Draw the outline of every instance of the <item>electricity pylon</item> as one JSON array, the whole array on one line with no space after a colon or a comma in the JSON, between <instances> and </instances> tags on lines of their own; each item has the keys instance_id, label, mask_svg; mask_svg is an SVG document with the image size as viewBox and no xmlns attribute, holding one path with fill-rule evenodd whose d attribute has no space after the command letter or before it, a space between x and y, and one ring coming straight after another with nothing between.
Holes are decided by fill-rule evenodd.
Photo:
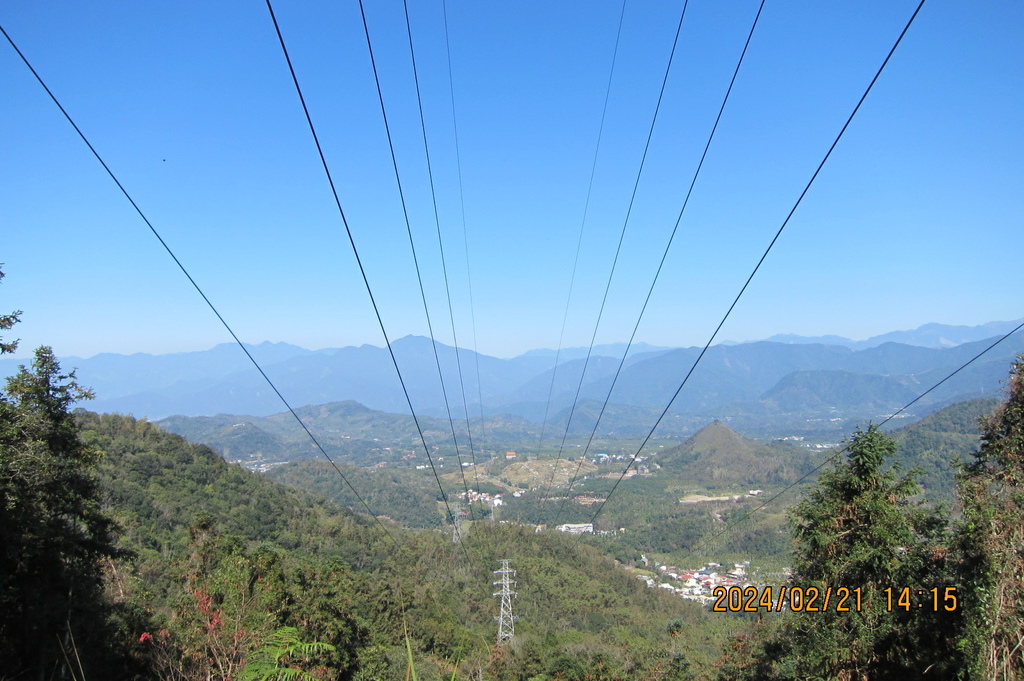
<instances>
[{"instance_id":1,"label":"electricity pylon","mask_svg":"<svg viewBox=\"0 0 1024 681\"><path fill-rule=\"evenodd\" d=\"M502 643L514 637L514 622L516 618L512 612L512 598L518 594L511 588L517 583L510 578L517 573L509 567L510 560L501 560L501 569L492 573L501 575L501 580L493 583L493 585L502 587L500 591L493 594L493 596L501 596L500 616L495 619L499 622L497 641Z\"/></svg>"}]
</instances>

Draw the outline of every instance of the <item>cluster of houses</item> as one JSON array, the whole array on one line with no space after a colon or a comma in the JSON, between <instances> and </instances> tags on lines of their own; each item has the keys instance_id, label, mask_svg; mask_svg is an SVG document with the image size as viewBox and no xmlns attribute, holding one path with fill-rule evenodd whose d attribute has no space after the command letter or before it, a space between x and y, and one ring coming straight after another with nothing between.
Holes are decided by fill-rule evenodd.
<instances>
[{"instance_id":1,"label":"cluster of houses","mask_svg":"<svg viewBox=\"0 0 1024 681\"><path fill-rule=\"evenodd\" d=\"M621 454L611 455L604 453L599 453L590 459L591 463L598 465L604 465L631 460L631 456ZM626 472L626 476L641 475L647 476L651 474L649 467L643 464L648 457L637 457L633 465Z\"/></svg>"},{"instance_id":2,"label":"cluster of houses","mask_svg":"<svg viewBox=\"0 0 1024 681\"><path fill-rule=\"evenodd\" d=\"M466 491L458 493L458 498L469 503L472 503L480 501L485 503L492 508L504 505L502 493L491 494L486 492L479 492L469 488L468 495ZM518 492L513 496L519 496Z\"/></svg>"},{"instance_id":3,"label":"cluster of houses","mask_svg":"<svg viewBox=\"0 0 1024 681\"><path fill-rule=\"evenodd\" d=\"M662 582L648 575L638 575L639 579L645 582L649 588L661 588L672 592L686 599L696 601L706 605L715 599L713 592L716 587L745 586L751 583L748 577L747 570L750 564L748 560L742 563L735 563L732 569L726 569L718 563L707 563L704 567L697 569L679 569L678 567L655 563L655 570L661 574Z\"/></svg>"}]
</instances>

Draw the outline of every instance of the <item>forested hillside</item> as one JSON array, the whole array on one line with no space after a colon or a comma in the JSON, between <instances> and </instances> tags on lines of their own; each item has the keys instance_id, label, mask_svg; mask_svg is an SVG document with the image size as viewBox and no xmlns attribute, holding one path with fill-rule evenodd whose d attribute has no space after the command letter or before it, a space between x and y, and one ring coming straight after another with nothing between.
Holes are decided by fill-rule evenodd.
<instances>
[{"instance_id":1,"label":"forested hillside","mask_svg":"<svg viewBox=\"0 0 1024 681\"><path fill-rule=\"evenodd\" d=\"M774 442L770 445L763 445L743 437L719 421L715 421L677 447L663 452L653 457L652 462L664 470L691 482L691 484L722 488L762 487L792 483L811 471L814 465L811 453L786 442Z\"/></svg>"},{"instance_id":2,"label":"forested hillside","mask_svg":"<svg viewBox=\"0 0 1024 681\"><path fill-rule=\"evenodd\" d=\"M896 679L939 678L980 680L1024 678L1024 579L1024 497L1020 494L1024 468L1024 356L1012 367L1007 398L982 420L976 416L983 403L957 404L901 434L904 443L920 440L917 450L948 454L967 442L955 440L950 448L938 434L982 435L956 477L956 498L962 516L953 522L944 508L921 498L917 474L895 465L897 441L873 427L853 433L841 458L837 458L790 513L794 540L792 576L772 592L758 591L759 607L768 615L741 635L718 664L718 680L778 680L800 678L843 679ZM853 608L841 605L844 595L857 599ZM788 589L788 607L778 607L786 599L780 588Z\"/></svg>"},{"instance_id":3,"label":"forested hillside","mask_svg":"<svg viewBox=\"0 0 1024 681\"><path fill-rule=\"evenodd\" d=\"M444 510L439 501L439 493L433 477L416 470L388 468L365 469L353 466L340 467L348 482L342 479L331 465L321 458L297 461L285 466L270 469L267 474L271 479L292 487L311 491L326 497L339 506L361 509L363 501L375 512L409 528L440 528L444 519ZM358 491L358 498L352 488Z\"/></svg>"},{"instance_id":4,"label":"forested hillside","mask_svg":"<svg viewBox=\"0 0 1024 681\"><path fill-rule=\"evenodd\" d=\"M345 463L362 466L385 462L426 463L416 423L410 415L375 411L351 400L297 408L296 413L315 433L329 454ZM226 458L252 465L281 462L320 456L290 411L263 417L226 415L207 417L169 417L158 422L161 427L192 440L216 447ZM504 447L507 442L536 438L540 428L519 417L501 415L472 420L477 446ZM430 445L443 448L441 456L455 454L451 426L446 419L418 416L419 424ZM465 433L459 433L459 445L469 453Z\"/></svg>"},{"instance_id":5,"label":"forested hillside","mask_svg":"<svg viewBox=\"0 0 1024 681\"><path fill-rule=\"evenodd\" d=\"M83 447L101 455L95 474L106 513L115 521L118 556L104 562L105 593L91 607L108 625L100 641L79 626L68 632L95 652L83 655L83 668L92 679L102 663L105 678L229 678L244 668L242 663L287 626L299 640L329 643L334 649L294 662L319 678L358 679L404 678L404 632L407 626L420 678L434 678L459 666L459 677L526 678L525 674L569 678L598 669L607 676L667 678L691 664L708 666L717 654L717 638L733 626L694 605L644 585L591 547L570 545L565 535L500 524L477 525L459 545L446 533L409 533L386 521L384 526L234 466L205 446L192 444L145 421L78 411L75 417ZM507 557L518 571L517 636L514 646L496 647L491 573ZM684 621L706 634L684 640L672 637ZM8 668L20 669L16 659L7 658Z\"/></svg>"},{"instance_id":6,"label":"forested hillside","mask_svg":"<svg viewBox=\"0 0 1024 681\"><path fill-rule=\"evenodd\" d=\"M9 380L0 401L0 534L0 666L13 677L144 679L405 679L414 667L419 678L522 680L652 679L916 678L928 669L943 677L1018 678L1024 666L1015 646L1024 614L1021 585L1021 430L1024 419L1024 359L1012 369L1009 399L980 424L982 439L957 480L963 520L955 522L918 492L917 473L895 466L898 443L872 426L854 433L843 453L815 453L787 444L760 445L715 422L676 448L631 461L632 473L618 483L618 455L597 462L575 461L583 475L573 493L527 486L515 501L455 528L413 471L340 469L360 494L349 510L228 463L211 449L127 416L68 411L72 403L90 395L41 347L32 366ZM754 608L707 608L679 597L677 588L656 588L642 552L694 561L710 552L791 561L792 574L747 584ZM990 403L954 405L904 432L905 463L969 447L974 417ZM515 636L505 644L495 641L494 571L503 559L515 569ZM599 503L601 536L576 536L532 525L586 519ZM824 591L857 592L857 608L810 611L811 596ZM805 492L786 515L784 502L741 490L760 481L769 489ZM514 464L498 459L491 475L511 477ZM340 494L320 470L318 484L334 496ZM291 471L307 483L311 470L301 465ZM409 530L418 516L435 529ZM792 590L772 601L770 588ZM816 482L806 477L828 463Z\"/></svg>"},{"instance_id":7,"label":"forested hillside","mask_svg":"<svg viewBox=\"0 0 1024 681\"><path fill-rule=\"evenodd\" d=\"M448 669L460 660L462 670L485 669L497 677L522 678L520 670L587 669L603 666L611 674L656 673L655 679L689 654L706 663L716 655L711 641L682 646L669 636L669 624L683 617L722 632L699 607L648 588L589 547L571 547L560 534L537 534L530 528L499 525L477 526L463 545L453 544L449 534L411 534L389 525L397 546L372 522L228 464L209 449L127 417L79 413L85 441L106 451L100 473L108 507L124 528L121 544L139 556L126 570L138 590L126 596L152 620L147 631L166 629L185 655L202 609L198 592L230 586L223 580L242 579L259 604L224 601L223 610L245 624L254 645L277 626L297 626L303 639L325 641L337 647L332 664L343 663L341 678L401 678L402 603L423 678L430 678L429 668ZM490 574L500 558L511 558L519 574L517 646L499 650L493 648L496 608ZM350 480L360 488L370 477L366 474ZM363 499L375 502L372 491ZM236 648L241 660L245 646Z\"/></svg>"},{"instance_id":8,"label":"forested hillside","mask_svg":"<svg viewBox=\"0 0 1024 681\"><path fill-rule=\"evenodd\" d=\"M924 494L931 499L951 503L954 497L956 465L968 462L981 443L982 420L985 415L990 414L999 403L998 399L979 399L954 404L933 413L918 422L892 432L898 448L896 460L907 470L914 468L921 470L922 477L920 481Z\"/></svg>"}]
</instances>

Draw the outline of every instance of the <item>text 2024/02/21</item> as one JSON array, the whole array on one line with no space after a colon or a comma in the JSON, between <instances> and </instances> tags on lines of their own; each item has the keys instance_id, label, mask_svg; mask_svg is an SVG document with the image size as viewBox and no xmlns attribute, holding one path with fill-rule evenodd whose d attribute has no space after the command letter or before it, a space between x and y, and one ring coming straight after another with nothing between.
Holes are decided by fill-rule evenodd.
<instances>
[{"instance_id":1,"label":"text 2024/02/21","mask_svg":"<svg viewBox=\"0 0 1024 681\"><path fill-rule=\"evenodd\" d=\"M864 606L864 588L834 587L765 586L760 588L753 586L718 586L713 591L715 601L712 607L713 612L777 612L787 609L798 612L860 612ZM900 610L924 610L953 612L958 609L957 586L933 587L929 589L917 589L905 586L880 589L879 593L885 594L887 611Z\"/></svg>"}]
</instances>

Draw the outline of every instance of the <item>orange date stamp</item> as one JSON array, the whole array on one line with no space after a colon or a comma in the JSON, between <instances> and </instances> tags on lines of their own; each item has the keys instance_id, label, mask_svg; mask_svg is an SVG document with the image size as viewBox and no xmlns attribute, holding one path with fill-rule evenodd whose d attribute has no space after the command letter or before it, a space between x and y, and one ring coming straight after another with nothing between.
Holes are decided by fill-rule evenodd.
<instances>
[{"instance_id":1,"label":"orange date stamp","mask_svg":"<svg viewBox=\"0 0 1024 681\"><path fill-rule=\"evenodd\" d=\"M728 587L718 586L713 589L714 602L711 609L715 612L777 612L787 609L797 612L860 612L862 608L862 588L834 587L820 588L816 587L782 586L775 587L771 586L757 587L751 585L746 587L732 586Z\"/></svg>"},{"instance_id":2,"label":"orange date stamp","mask_svg":"<svg viewBox=\"0 0 1024 681\"><path fill-rule=\"evenodd\" d=\"M739 613L778 612L787 609L796 612L861 612L865 602L862 588L838 587L792 586L788 585L758 587L749 585L744 587L736 586L716 586L712 592L714 600L711 611ZM881 589L886 599L886 611L891 612L898 610L910 611L955 612L959 606L956 586L948 586L916 589L904 586Z\"/></svg>"}]
</instances>

